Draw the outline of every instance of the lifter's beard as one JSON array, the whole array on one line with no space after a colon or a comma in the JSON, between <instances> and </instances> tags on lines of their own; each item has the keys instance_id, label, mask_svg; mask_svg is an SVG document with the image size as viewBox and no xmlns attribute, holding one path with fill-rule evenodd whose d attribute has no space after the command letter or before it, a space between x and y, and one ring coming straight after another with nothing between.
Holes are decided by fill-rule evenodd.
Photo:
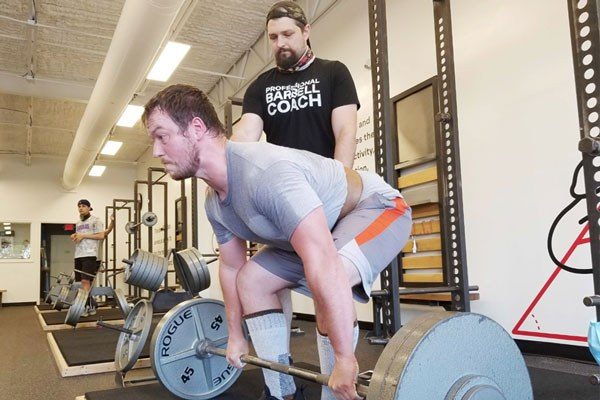
<instances>
[{"instance_id":1,"label":"lifter's beard","mask_svg":"<svg viewBox=\"0 0 600 400\"><path fill-rule=\"evenodd\" d=\"M171 175L172 178L177 181L189 178L194 177L199 168L200 162L198 149L195 147L191 147L192 151L187 155L185 162L178 170L174 171Z\"/></svg>"}]
</instances>

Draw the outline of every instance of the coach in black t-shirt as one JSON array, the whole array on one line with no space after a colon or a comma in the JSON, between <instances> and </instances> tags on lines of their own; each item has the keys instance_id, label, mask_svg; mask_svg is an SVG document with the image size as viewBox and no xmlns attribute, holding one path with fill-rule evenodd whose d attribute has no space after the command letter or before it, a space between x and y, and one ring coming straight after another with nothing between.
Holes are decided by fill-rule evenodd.
<instances>
[{"instance_id":1,"label":"coach in black t-shirt","mask_svg":"<svg viewBox=\"0 0 600 400\"><path fill-rule=\"evenodd\" d=\"M267 31L277 66L260 75L248 88L244 96L242 118L235 126L233 140L242 141L258 141L264 129L268 142L283 146L306 150L341 161L346 167L351 168L354 160L357 122L357 110L360 105L353 80L346 66L340 62L316 58L311 50L309 41L310 27L302 10L298 5L290 1L280 1L273 6L267 16Z\"/></svg>"}]
</instances>

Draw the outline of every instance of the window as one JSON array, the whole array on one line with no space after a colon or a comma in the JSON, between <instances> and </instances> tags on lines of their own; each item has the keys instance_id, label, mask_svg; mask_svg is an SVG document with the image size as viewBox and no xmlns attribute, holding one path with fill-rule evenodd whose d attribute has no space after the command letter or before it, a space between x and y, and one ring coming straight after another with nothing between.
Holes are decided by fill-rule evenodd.
<instances>
[{"instance_id":1,"label":"window","mask_svg":"<svg viewBox=\"0 0 600 400\"><path fill-rule=\"evenodd\" d=\"M398 137L399 159L400 164L422 159L433 159L436 154L434 117L437 110L434 106L434 77L392 99L394 107Z\"/></svg>"},{"instance_id":2,"label":"window","mask_svg":"<svg viewBox=\"0 0 600 400\"><path fill-rule=\"evenodd\" d=\"M0 223L0 259L31 259L30 231L30 223L17 223L5 221Z\"/></svg>"}]
</instances>

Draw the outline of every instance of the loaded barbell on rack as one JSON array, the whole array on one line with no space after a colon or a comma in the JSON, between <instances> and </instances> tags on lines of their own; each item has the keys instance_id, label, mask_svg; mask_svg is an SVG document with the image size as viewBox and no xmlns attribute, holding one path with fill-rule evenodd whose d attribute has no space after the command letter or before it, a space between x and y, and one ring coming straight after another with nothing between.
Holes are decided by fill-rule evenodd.
<instances>
[{"instance_id":1,"label":"loaded barbell on rack","mask_svg":"<svg viewBox=\"0 0 600 400\"><path fill-rule=\"evenodd\" d=\"M116 304L119 308L126 319L130 311L130 307L123 293L120 289L114 289L110 286L102 287L92 287L89 292L82 290L79 282L74 282L72 285L64 286L57 297L56 303L62 308L65 304L70 305L65 318L65 324L75 327L85 311L85 307L89 296L105 296L112 297ZM95 275L75 269L74 271L89 276L93 279ZM69 295L76 291L72 299L68 300Z\"/></svg>"},{"instance_id":2,"label":"loaded barbell on rack","mask_svg":"<svg viewBox=\"0 0 600 400\"><path fill-rule=\"evenodd\" d=\"M131 308L124 295L120 289L114 289L111 287L92 287L89 293L82 289L79 289L73 301L69 302L63 302L66 304L70 304L65 320L65 324L75 327L85 310L85 307L89 296L105 296L112 297L121 311L124 318L126 318L130 312ZM79 296L79 291L84 293L83 297Z\"/></svg>"},{"instance_id":3,"label":"loaded barbell on rack","mask_svg":"<svg viewBox=\"0 0 600 400\"><path fill-rule=\"evenodd\" d=\"M157 256L151 253L138 249L134 253L130 259L124 259L123 262L127 264L126 268L112 274L111 276L124 272L126 283L154 292L158 290L166 275L168 266L168 260L163 257ZM61 308L65 305L70 305L69 309L65 318L65 324L75 327L85 311L85 307L88 297L88 293L82 290L83 294L80 294L79 290L81 286L76 281L68 285L62 285L55 296L53 296L53 308ZM130 307L122 291L108 287L92 287L89 295L94 296L108 296L113 298L122 311L125 318L127 317L130 311ZM75 269L74 271L88 276L93 279L96 275Z\"/></svg>"},{"instance_id":4,"label":"loaded barbell on rack","mask_svg":"<svg viewBox=\"0 0 600 400\"><path fill-rule=\"evenodd\" d=\"M115 354L115 367L118 372L125 373L134 367L141 353L149 334L151 328L153 312L152 302L147 300L139 300L127 317L123 326L104 323L101 319L97 322L98 326L119 331L121 333L117 342ZM173 251L175 271L181 282L184 289L191 294L196 295L210 286L210 275L207 265L217 259L206 261L195 247L177 252ZM133 276L155 276L162 267L161 258L139 249L126 263L136 270ZM141 280L147 282L153 281L153 279Z\"/></svg>"},{"instance_id":5,"label":"loaded barbell on rack","mask_svg":"<svg viewBox=\"0 0 600 400\"><path fill-rule=\"evenodd\" d=\"M433 312L414 319L397 332L384 349L377 362L368 385L357 386L357 393L370 400L415 399L472 400L532 400L533 396L528 372L520 351L508 333L498 324L489 318L479 314L450 312ZM162 318L153 333L150 353L152 366L158 379L171 393L182 398L195 400L212 398L225 391L234 384L241 372L228 364L225 358L228 335L224 305L221 301L208 299L192 299L177 305ZM247 355L240 359L247 363L312 381L324 385L328 384L329 376Z\"/></svg>"},{"instance_id":6,"label":"loaded barbell on rack","mask_svg":"<svg viewBox=\"0 0 600 400\"><path fill-rule=\"evenodd\" d=\"M61 291L64 286L70 286L74 281L74 274L67 274L62 272L57 276L50 276L57 281L46 293L45 300L44 298L45 303L53 305L53 309L56 302L57 297Z\"/></svg>"},{"instance_id":7,"label":"loaded barbell on rack","mask_svg":"<svg viewBox=\"0 0 600 400\"><path fill-rule=\"evenodd\" d=\"M74 301L77 294L77 290L81 288L81 282L74 282L70 284L61 285L56 293L56 295L52 296L52 300L51 304L53 309L58 310L62 310L67 305Z\"/></svg>"},{"instance_id":8,"label":"loaded barbell on rack","mask_svg":"<svg viewBox=\"0 0 600 400\"><path fill-rule=\"evenodd\" d=\"M132 221L126 223L125 228L126 232L130 235L134 234L139 226L143 224L148 227L154 226L158 221L157 215L152 212L147 212L142 215L141 222L137 223Z\"/></svg>"}]
</instances>

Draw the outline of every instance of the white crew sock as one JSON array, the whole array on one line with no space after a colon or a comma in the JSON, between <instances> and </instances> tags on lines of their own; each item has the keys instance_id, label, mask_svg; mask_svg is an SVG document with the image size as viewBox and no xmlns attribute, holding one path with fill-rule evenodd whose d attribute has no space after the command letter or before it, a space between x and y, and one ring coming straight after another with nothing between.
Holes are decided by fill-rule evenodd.
<instances>
[{"instance_id":1,"label":"white crew sock","mask_svg":"<svg viewBox=\"0 0 600 400\"><path fill-rule=\"evenodd\" d=\"M244 317L247 325L252 342L258 357L271 361L289 365L290 355L288 348L289 338L288 330L285 316L281 310L269 310L264 312L252 314ZM295 384L292 376L265 369L263 369L265 383L269 389L271 396L281 399L285 396L292 395L296 392Z\"/></svg>"},{"instance_id":2,"label":"white crew sock","mask_svg":"<svg viewBox=\"0 0 600 400\"><path fill-rule=\"evenodd\" d=\"M332 374L335 362L335 354L330 340L328 336L322 335L316 328L317 345L320 363L321 373L328 375ZM323 385L321 393L321 400L336 400L331 389ZM354 326L353 339L353 350L355 350L357 345L359 333L358 323Z\"/></svg>"}]
</instances>

